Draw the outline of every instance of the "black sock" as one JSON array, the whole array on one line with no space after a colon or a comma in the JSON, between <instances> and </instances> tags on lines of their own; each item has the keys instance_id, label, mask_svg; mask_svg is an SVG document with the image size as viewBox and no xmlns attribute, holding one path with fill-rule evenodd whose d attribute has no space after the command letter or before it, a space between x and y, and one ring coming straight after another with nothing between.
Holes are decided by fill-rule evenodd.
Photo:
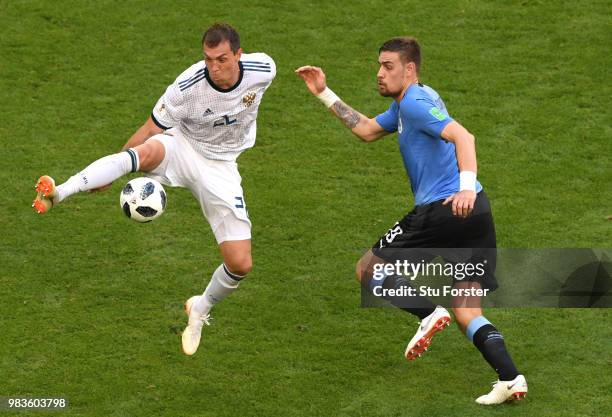
<instances>
[{"instance_id":1,"label":"black sock","mask_svg":"<svg viewBox=\"0 0 612 417\"><path fill-rule=\"evenodd\" d=\"M433 313L436 308L436 305L426 298L415 293L415 295L409 296L408 295L391 297L387 296L383 296L384 299L388 301L394 306L414 315L418 316L421 320ZM384 280L383 289L393 289L398 290L402 289L413 288L405 277L399 276L387 276Z\"/></svg>"},{"instance_id":2,"label":"black sock","mask_svg":"<svg viewBox=\"0 0 612 417\"><path fill-rule=\"evenodd\" d=\"M492 324L485 324L476 331L473 337L473 343L479 350L485 359L489 364L498 374L501 381L509 381L515 379L519 374L506 348L503 337Z\"/></svg>"}]
</instances>

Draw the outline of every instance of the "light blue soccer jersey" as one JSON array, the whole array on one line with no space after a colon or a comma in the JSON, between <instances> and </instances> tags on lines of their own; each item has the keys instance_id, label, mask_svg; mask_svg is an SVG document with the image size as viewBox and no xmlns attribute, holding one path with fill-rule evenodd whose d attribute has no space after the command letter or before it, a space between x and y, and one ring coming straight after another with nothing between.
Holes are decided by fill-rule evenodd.
<instances>
[{"instance_id":1,"label":"light blue soccer jersey","mask_svg":"<svg viewBox=\"0 0 612 417\"><path fill-rule=\"evenodd\" d=\"M443 140L440 135L445 126L453 120L449 115L441 98L432 88L419 84L412 84L406 92L399 105L395 100L387 111L377 116L376 120L381 127L389 132L398 132L398 141L405 168L408 174L415 199L415 205L422 205L443 199L459 191L459 173L454 144ZM476 187L476 192L480 192L483 188L478 181Z\"/></svg>"}]
</instances>

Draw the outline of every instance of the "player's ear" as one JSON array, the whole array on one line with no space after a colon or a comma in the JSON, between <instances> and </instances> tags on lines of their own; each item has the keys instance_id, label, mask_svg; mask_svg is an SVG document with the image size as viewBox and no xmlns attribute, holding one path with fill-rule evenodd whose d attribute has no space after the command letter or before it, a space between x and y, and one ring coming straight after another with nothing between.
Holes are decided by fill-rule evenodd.
<instances>
[{"instance_id":1,"label":"player's ear","mask_svg":"<svg viewBox=\"0 0 612 417\"><path fill-rule=\"evenodd\" d=\"M407 75L410 77L416 75L416 64L413 62L411 61L406 64L407 71Z\"/></svg>"},{"instance_id":2,"label":"player's ear","mask_svg":"<svg viewBox=\"0 0 612 417\"><path fill-rule=\"evenodd\" d=\"M240 58L243 52L242 48L239 48L234 55L235 55L236 59L239 60L240 60Z\"/></svg>"}]
</instances>

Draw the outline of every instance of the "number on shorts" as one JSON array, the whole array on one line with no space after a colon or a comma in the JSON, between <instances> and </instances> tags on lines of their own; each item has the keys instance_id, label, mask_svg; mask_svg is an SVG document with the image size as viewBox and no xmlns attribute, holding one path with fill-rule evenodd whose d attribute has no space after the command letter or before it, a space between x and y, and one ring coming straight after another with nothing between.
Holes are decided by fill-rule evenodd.
<instances>
[{"instance_id":1,"label":"number on shorts","mask_svg":"<svg viewBox=\"0 0 612 417\"><path fill-rule=\"evenodd\" d=\"M389 244L392 243L395 238L399 235L403 234L403 231L399 223L400 222L397 222L394 227L393 227L385 234L384 238L382 239L381 238L380 246L383 247L383 240L384 239L388 245Z\"/></svg>"}]
</instances>

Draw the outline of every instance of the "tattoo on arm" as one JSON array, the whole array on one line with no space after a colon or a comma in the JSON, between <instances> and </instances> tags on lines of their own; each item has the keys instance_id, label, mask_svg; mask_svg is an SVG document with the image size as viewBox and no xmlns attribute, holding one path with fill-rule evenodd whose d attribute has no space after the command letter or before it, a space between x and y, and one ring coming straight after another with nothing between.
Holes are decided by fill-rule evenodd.
<instances>
[{"instance_id":1,"label":"tattoo on arm","mask_svg":"<svg viewBox=\"0 0 612 417\"><path fill-rule=\"evenodd\" d=\"M340 100L332 105L332 108L339 119L350 129L352 129L357 126L361 118L361 114Z\"/></svg>"}]
</instances>

